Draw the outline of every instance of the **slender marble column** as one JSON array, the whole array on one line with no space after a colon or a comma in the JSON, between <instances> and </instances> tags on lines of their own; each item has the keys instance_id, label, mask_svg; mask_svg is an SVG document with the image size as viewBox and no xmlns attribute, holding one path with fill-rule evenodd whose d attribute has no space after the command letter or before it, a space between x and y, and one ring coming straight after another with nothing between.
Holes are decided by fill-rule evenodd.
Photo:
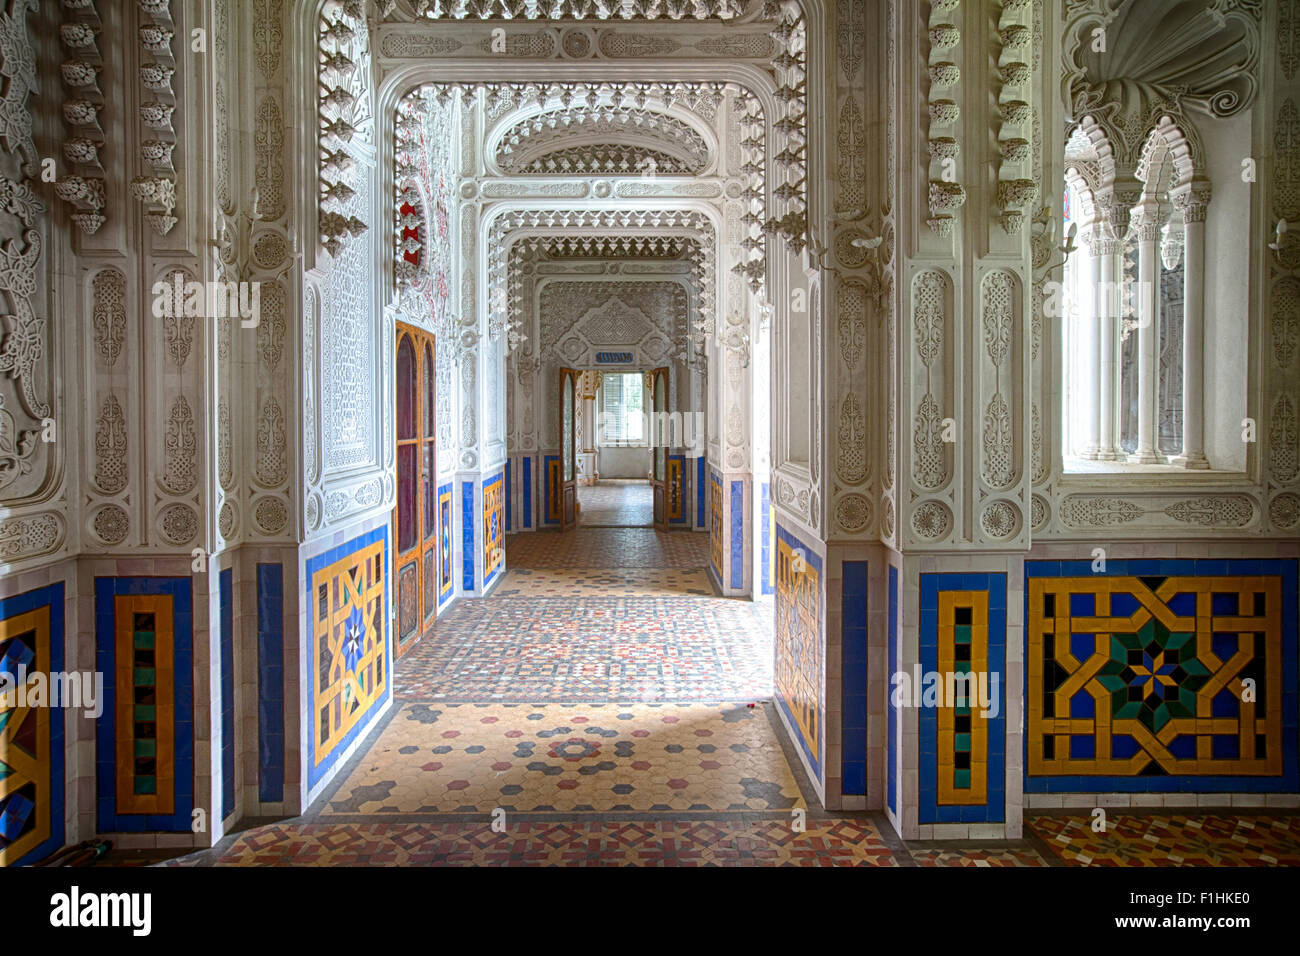
<instances>
[{"instance_id":1,"label":"slender marble column","mask_svg":"<svg viewBox=\"0 0 1300 956\"><path fill-rule=\"evenodd\" d=\"M1094 241L1093 252L1100 266L1095 292L1099 306L1097 310L1097 429L1098 441L1093 458L1100 460L1116 460L1120 455L1116 438L1116 413L1118 389L1118 343L1117 260L1120 244L1107 224L1102 226L1102 237Z\"/></svg>"},{"instance_id":2,"label":"slender marble column","mask_svg":"<svg viewBox=\"0 0 1300 956\"><path fill-rule=\"evenodd\" d=\"M1087 311L1081 323L1080 347L1083 353L1080 398L1080 414L1073 419L1085 423L1082 432L1084 440L1078 454L1085 459L1096 459L1100 448L1099 409L1099 373L1100 318L1104 305L1099 291L1102 266L1100 249L1103 241L1100 234L1103 224L1097 223L1087 230L1084 239L1089 251L1083 287L1089 291L1085 301Z\"/></svg>"},{"instance_id":3,"label":"slender marble column","mask_svg":"<svg viewBox=\"0 0 1300 956\"><path fill-rule=\"evenodd\" d=\"M1156 450L1157 378L1157 286L1159 271L1157 242L1160 230L1158 207L1152 202L1144 203L1134 224L1138 239L1138 312L1139 318L1137 352L1138 392L1138 422L1137 449L1128 460L1141 464L1155 464L1165 461Z\"/></svg>"},{"instance_id":4,"label":"slender marble column","mask_svg":"<svg viewBox=\"0 0 1300 956\"><path fill-rule=\"evenodd\" d=\"M1204 453L1204 298L1205 225L1209 192L1189 192L1175 198L1175 202L1184 213L1184 307L1183 368L1183 450L1171 463L1187 469L1208 469L1210 465Z\"/></svg>"}]
</instances>

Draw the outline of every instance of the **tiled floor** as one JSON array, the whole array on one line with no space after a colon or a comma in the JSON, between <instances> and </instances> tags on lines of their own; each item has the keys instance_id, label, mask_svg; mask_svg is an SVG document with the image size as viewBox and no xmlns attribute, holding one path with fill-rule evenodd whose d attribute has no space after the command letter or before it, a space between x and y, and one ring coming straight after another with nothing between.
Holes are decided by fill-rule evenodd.
<instances>
[{"instance_id":1,"label":"tiled floor","mask_svg":"<svg viewBox=\"0 0 1300 956\"><path fill-rule=\"evenodd\" d=\"M772 630L760 604L716 597L703 569L708 541L704 534L623 528L526 533L507 538L507 575L487 599L461 601L440 616L429 633L402 658L394 674L397 697L415 701L567 703L682 701L751 701L769 698L772 685Z\"/></svg>"},{"instance_id":2,"label":"tiled floor","mask_svg":"<svg viewBox=\"0 0 1300 956\"><path fill-rule=\"evenodd\" d=\"M595 485L579 486L577 490L579 507L578 525L588 527L650 527L653 523L653 507L652 488L647 480L601 479Z\"/></svg>"},{"instance_id":3,"label":"tiled floor","mask_svg":"<svg viewBox=\"0 0 1300 956\"><path fill-rule=\"evenodd\" d=\"M508 574L491 597L454 606L396 667L397 700L326 793L301 817L254 827L227 837L218 847L167 861L172 866L249 865L735 866L750 865L945 867L1244 865L1300 865L1300 815L1282 813L1184 815L1113 811L1106 834L1093 833L1091 811L1048 811L1026 817L1024 840L989 844L942 842L904 844L881 814L823 812L771 705L770 608L715 597L704 573L707 536L640 529L580 528L569 532L516 535L507 540Z\"/></svg>"},{"instance_id":4,"label":"tiled floor","mask_svg":"<svg viewBox=\"0 0 1300 956\"><path fill-rule=\"evenodd\" d=\"M1027 821L1030 829L1069 864L1099 866L1300 866L1300 816L1292 814L1234 814L1211 810L1201 814L1143 814L1109 811L1105 833L1093 832L1091 816L1063 815L1038 815Z\"/></svg>"},{"instance_id":5,"label":"tiled floor","mask_svg":"<svg viewBox=\"0 0 1300 956\"><path fill-rule=\"evenodd\" d=\"M535 569L703 569L708 565L709 537L706 533L681 531L661 532L638 528L578 528L566 532L542 531L508 535L506 541L507 567Z\"/></svg>"},{"instance_id":6,"label":"tiled floor","mask_svg":"<svg viewBox=\"0 0 1300 956\"><path fill-rule=\"evenodd\" d=\"M700 811L729 814L766 810L789 812L802 798L764 704L672 704L542 705L534 706L406 704L390 720L373 747L321 809L322 819L338 814L487 813L494 811L575 815L597 812Z\"/></svg>"}]
</instances>

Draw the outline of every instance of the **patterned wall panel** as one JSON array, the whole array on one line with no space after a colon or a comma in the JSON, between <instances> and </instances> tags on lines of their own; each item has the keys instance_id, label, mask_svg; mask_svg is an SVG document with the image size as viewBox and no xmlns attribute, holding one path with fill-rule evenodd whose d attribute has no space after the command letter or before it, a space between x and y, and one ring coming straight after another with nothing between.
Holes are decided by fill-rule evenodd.
<instances>
[{"instance_id":1,"label":"patterned wall panel","mask_svg":"<svg viewBox=\"0 0 1300 956\"><path fill-rule=\"evenodd\" d=\"M706 478L706 458L702 456L696 459L696 527L705 529L707 517L706 500L708 485Z\"/></svg>"},{"instance_id":2,"label":"patterned wall panel","mask_svg":"<svg viewBox=\"0 0 1300 956\"><path fill-rule=\"evenodd\" d=\"M938 674L942 691L935 707L927 697L920 701L919 823L985 823L1005 820L1005 706L1006 574L976 573L971 574L921 574L920 579L920 669L923 676ZM989 695L987 708L983 707L981 684ZM968 686L960 679L963 674L972 679Z\"/></svg>"},{"instance_id":3,"label":"patterned wall panel","mask_svg":"<svg viewBox=\"0 0 1300 956\"><path fill-rule=\"evenodd\" d=\"M259 719L259 799L263 802L279 802L283 800L285 765L283 645L283 566L275 563L257 565L257 596Z\"/></svg>"},{"instance_id":4,"label":"patterned wall panel","mask_svg":"<svg viewBox=\"0 0 1300 956\"><path fill-rule=\"evenodd\" d=\"M559 500L561 481L561 464L559 456L548 455L543 457L544 467L544 496L545 500L544 523L549 524L560 524Z\"/></svg>"},{"instance_id":5,"label":"patterned wall panel","mask_svg":"<svg viewBox=\"0 0 1300 956\"><path fill-rule=\"evenodd\" d=\"M475 587L475 559L476 551L474 531L475 527L474 512L475 482L466 481L461 483L462 529L462 586L464 591L471 592Z\"/></svg>"},{"instance_id":6,"label":"patterned wall panel","mask_svg":"<svg viewBox=\"0 0 1300 956\"><path fill-rule=\"evenodd\" d=\"M1294 792L1297 788L1297 561L1293 560L1109 560L1103 573L1093 573L1091 562L1026 562L1026 646L1027 676L1026 792L1192 791Z\"/></svg>"},{"instance_id":7,"label":"patterned wall panel","mask_svg":"<svg viewBox=\"0 0 1300 956\"><path fill-rule=\"evenodd\" d=\"M512 479L513 463L508 459L504 472L505 489L504 494L504 523L506 532L512 531L513 523L512 492Z\"/></svg>"},{"instance_id":8,"label":"patterned wall panel","mask_svg":"<svg viewBox=\"0 0 1300 956\"><path fill-rule=\"evenodd\" d=\"M668 519L670 524L685 524L690 520L685 507L686 496L685 483L685 455L669 455L667 463L668 471L667 487L670 494L668 505Z\"/></svg>"},{"instance_id":9,"label":"patterned wall panel","mask_svg":"<svg viewBox=\"0 0 1300 956\"><path fill-rule=\"evenodd\" d=\"M504 536L504 511L505 503L503 474L499 474L483 482L483 563L484 587L490 584L504 564L505 559Z\"/></svg>"},{"instance_id":10,"label":"patterned wall panel","mask_svg":"<svg viewBox=\"0 0 1300 956\"><path fill-rule=\"evenodd\" d=\"M898 744L899 709L890 692L887 704L887 755L885 784L888 807L897 815L898 809L898 799L897 788L899 779L898 768L899 751ZM898 672L899 644L899 614L898 569L891 565L888 572L888 666L890 678Z\"/></svg>"},{"instance_id":11,"label":"patterned wall panel","mask_svg":"<svg viewBox=\"0 0 1300 956\"><path fill-rule=\"evenodd\" d=\"M0 600L0 673L6 674L6 694L0 700L0 867L35 862L61 847L64 841L65 794L64 771L64 709L59 707L32 707L18 689L24 683L33 689L32 676L62 672L64 656L64 585L59 583Z\"/></svg>"},{"instance_id":12,"label":"patterned wall panel","mask_svg":"<svg viewBox=\"0 0 1300 956\"><path fill-rule=\"evenodd\" d=\"M390 637L386 628L388 600L386 584L388 552L388 529L386 525L308 560L307 569L311 653L308 664L309 710L308 787L313 787L328 773L342 751L360 735L391 692L388 678L392 660Z\"/></svg>"},{"instance_id":13,"label":"patterned wall panel","mask_svg":"<svg viewBox=\"0 0 1300 956\"><path fill-rule=\"evenodd\" d=\"M721 479L717 471L710 471L710 568L720 586L723 579L723 531L724 527L723 512L724 503Z\"/></svg>"},{"instance_id":14,"label":"patterned wall panel","mask_svg":"<svg viewBox=\"0 0 1300 956\"><path fill-rule=\"evenodd\" d=\"M222 775L222 794L221 819L226 819L235 808L235 680L233 614L233 569L227 568L219 572L220 660L220 679L221 689L220 704Z\"/></svg>"},{"instance_id":15,"label":"patterned wall panel","mask_svg":"<svg viewBox=\"0 0 1300 956\"><path fill-rule=\"evenodd\" d=\"M775 600L775 687L777 700L799 737L798 742L816 775L820 777L824 736L821 698L823 664L820 604L822 559L784 528L777 525L777 588Z\"/></svg>"},{"instance_id":16,"label":"patterned wall panel","mask_svg":"<svg viewBox=\"0 0 1300 956\"><path fill-rule=\"evenodd\" d=\"M761 595L769 595L775 593L773 564L776 551L773 519L769 483L765 482L761 486L761 525L759 529L761 536L761 577L759 586Z\"/></svg>"},{"instance_id":17,"label":"patterned wall panel","mask_svg":"<svg viewBox=\"0 0 1300 956\"><path fill-rule=\"evenodd\" d=\"M842 569L841 614L842 705L841 754L842 793L849 795L866 795L867 705L867 561L844 561Z\"/></svg>"},{"instance_id":18,"label":"patterned wall panel","mask_svg":"<svg viewBox=\"0 0 1300 956\"><path fill-rule=\"evenodd\" d=\"M532 457L523 457L522 462L522 496L523 528L532 528Z\"/></svg>"},{"instance_id":19,"label":"patterned wall panel","mask_svg":"<svg viewBox=\"0 0 1300 956\"><path fill-rule=\"evenodd\" d=\"M448 482L438 488L439 552L438 567L439 605L451 597L453 590L453 556L452 537L453 533L452 484Z\"/></svg>"},{"instance_id":20,"label":"patterned wall panel","mask_svg":"<svg viewBox=\"0 0 1300 956\"><path fill-rule=\"evenodd\" d=\"M733 589L743 589L745 564L744 553L744 481L731 481L730 486L730 582Z\"/></svg>"},{"instance_id":21,"label":"patterned wall panel","mask_svg":"<svg viewBox=\"0 0 1300 956\"><path fill-rule=\"evenodd\" d=\"M96 666L105 676L105 710L97 725L97 827L102 832L191 832L193 802L192 598L190 578L96 577Z\"/></svg>"}]
</instances>

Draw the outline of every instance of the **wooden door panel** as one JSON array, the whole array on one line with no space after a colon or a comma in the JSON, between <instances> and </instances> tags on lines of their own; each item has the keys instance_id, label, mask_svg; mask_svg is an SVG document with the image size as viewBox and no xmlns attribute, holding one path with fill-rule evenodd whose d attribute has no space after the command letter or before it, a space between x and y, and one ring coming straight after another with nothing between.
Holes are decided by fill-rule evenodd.
<instances>
[{"instance_id":1,"label":"wooden door panel","mask_svg":"<svg viewBox=\"0 0 1300 956\"><path fill-rule=\"evenodd\" d=\"M668 484L668 442L670 438L666 426L669 403L668 391L669 381L667 367L660 367L651 372L651 417L650 438L652 455L652 481L654 508L654 525L657 530L669 531Z\"/></svg>"},{"instance_id":2,"label":"wooden door panel","mask_svg":"<svg viewBox=\"0 0 1300 956\"><path fill-rule=\"evenodd\" d=\"M397 323L396 402L396 426L398 493L393 519L395 534L394 554L397 614L395 654L400 657L417 641L436 617L438 586L436 474L435 337L413 326Z\"/></svg>"},{"instance_id":3,"label":"wooden door panel","mask_svg":"<svg viewBox=\"0 0 1300 956\"><path fill-rule=\"evenodd\" d=\"M560 467L561 489L560 530L563 531L576 524L577 508L576 496L577 458L576 433L576 420L578 413L578 371L562 367L559 371L559 399L557 407L560 418Z\"/></svg>"}]
</instances>

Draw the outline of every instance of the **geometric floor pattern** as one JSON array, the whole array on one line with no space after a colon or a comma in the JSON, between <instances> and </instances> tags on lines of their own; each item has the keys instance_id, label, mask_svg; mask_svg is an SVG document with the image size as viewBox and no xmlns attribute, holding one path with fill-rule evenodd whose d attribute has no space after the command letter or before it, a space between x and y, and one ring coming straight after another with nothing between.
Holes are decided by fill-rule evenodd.
<instances>
[{"instance_id":1,"label":"geometric floor pattern","mask_svg":"<svg viewBox=\"0 0 1300 956\"><path fill-rule=\"evenodd\" d=\"M1107 811L1106 833L1093 833L1091 817L1042 814L1027 819L1027 828L1066 862L1075 865L1122 867L1215 866L1300 866L1300 814L1231 814L1213 810L1195 814L1139 814Z\"/></svg>"},{"instance_id":2,"label":"geometric floor pattern","mask_svg":"<svg viewBox=\"0 0 1300 956\"><path fill-rule=\"evenodd\" d=\"M653 523L653 507L652 488L647 480L603 479L594 485L577 487L578 513L578 526L599 527L650 527Z\"/></svg>"},{"instance_id":3,"label":"geometric floor pattern","mask_svg":"<svg viewBox=\"0 0 1300 956\"><path fill-rule=\"evenodd\" d=\"M772 684L772 643L763 619L752 602L672 593L647 596L541 598L508 596L517 579L512 571L502 583L503 594L452 606L397 665L394 686L399 699L428 701L519 702L755 701L770 697Z\"/></svg>"},{"instance_id":4,"label":"geometric floor pattern","mask_svg":"<svg viewBox=\"0 0 1300 956\"><path fill-rule=\"evenodd\" d=\"M792 865L803 866L899 866L899 861L872 820L810 821L805 832L795 833L788 824L776 821L739 821L525 822L495 833L489 823L309 824L300 826L270 825L247 832L226 849L174 859L165 865L346 866L632 866L647 867Z\"/></svg>"},{"instance_id":5,"label":"geometric floor pattern","mask_svg":"<svg viewBox=\"0 0 1300 956\"><path fill-rule=\"evenodd\" d=\"M394 686L397 699L428 702L619 703L680 701L751 702L772 696L772 629L763 604L715 596L706 574L708 535L690 532L658 532L648 528L580 528L565 532L535 532L507 537L507 574L487 599L460 601L445 612L397 664ZM634 486L613 486L624 493L643 490Z\"/></svg>"},{"instance_id":6,"label":"geometric floor pattern","mask_svg":"<svg viewBox=\"0 0 1300 956\"><path fill-rule=\"evenodd\" d=\"M709 537L708 533L683 531L659 532L643 528L608 528L576 527L564 532L542 531L508 535L506 539L507 566L514 568L575 569L608 568L705 569L709 562Z\"/></svg>"},{"instance_id":7,"label":"geometric floor pattern","mask_svg":"<svg viewBox=\"0 0 1300 956\"><path fill-rule=\"evenodd\" d=\"M406 816L395 820L335 821L324 817L255 827L229 838L216 848L165 861L167 866L717 866L1050 867L1069 866L1300 866L1296 845L1296 816L1276 813L1182 817L1158 813L1111 815L1110 842L1091 834L1091 816L1027 815L1028 840L984 846L966 845L902 844L879 814L820 815L810 811L804 828L798 831L787 818L719 815L690 820L671 814L620 820L572 815L566 819L510 821L502 832L485 818L411 822ZM1068 843L1048 838L1065 833Z\"/></svg>"},{"instance_id":8,"label":"geometric floor pattern","mask_svg":"<svg viewBox=\"0 0 1300 956\"><path fill-rule=\"evenodd\" d=\"M370 751L322 807L321 818L342 814L385 814L491 813L496 807L508 812L578 814L611 812L702 811L731 814L773 809L786 816L802 799L764 705L745 704L496 705L407 703L390 719Z\"/></svg>"}]
</instances>

